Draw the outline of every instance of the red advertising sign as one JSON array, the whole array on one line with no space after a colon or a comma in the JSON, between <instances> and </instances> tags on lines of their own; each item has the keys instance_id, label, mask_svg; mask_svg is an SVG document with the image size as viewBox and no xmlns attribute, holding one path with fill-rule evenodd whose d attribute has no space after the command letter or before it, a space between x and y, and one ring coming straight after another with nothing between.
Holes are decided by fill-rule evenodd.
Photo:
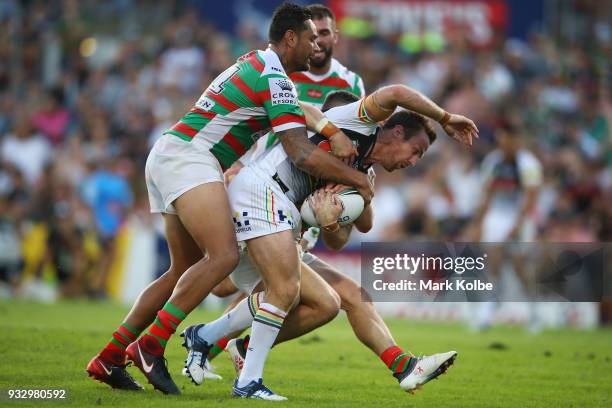
<instances>
[{"instance_id":1,"label":"red advertising sign","mask_svg":"<svg viewBox=\"0 0 612 408\"><path fill-rule=\"evenodd\" d=\"M365 19L372 22L381 35L403 34L408 33L419 35L426 33L439 33L443 35L448 35L451 29L459 27L467 29L471 39L474 43L483 45L491 41L496 30L505 29L508 22L508 6L506 0L398 0L329 0L330 6L336 14L339 22L344 17L353 17Z\"/></svg>"}]
</instances>

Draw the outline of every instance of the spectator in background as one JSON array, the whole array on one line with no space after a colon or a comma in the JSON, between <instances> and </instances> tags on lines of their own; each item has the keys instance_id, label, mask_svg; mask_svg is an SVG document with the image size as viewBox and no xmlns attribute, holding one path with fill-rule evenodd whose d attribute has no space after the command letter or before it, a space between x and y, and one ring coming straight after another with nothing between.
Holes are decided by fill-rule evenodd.
<instances>
[{"instance_id":1,"label":"spectator in background","mask_svg":"<svg viewBox=\"0 0 612 408\"><path fill-rule=\"evenodd\" d=\"M66 134L70 120L70 114L67 108L63 107L64 101L64 95L61 89L56 88L47 92L44 98L42 109L35 114L32 119L32 123L34 128L46 136L47 140L54 146L62 143Z\"/></svg>"},{"instance_id":2,"label":"spectator in background","mask_svg":"<svg viewBox=\"0 0 612 408\"><path fill-rule=\"evenodd\" d=\"M20 246L20 238L17 229L17 223L13 211L14 202L6 195L0 194L0 298L11 297L20 276L23 265L23 261Z\"/></svg>"},{"instance_id":3,"label":"spectator in background","mask_svg":"<svg viewBox=\"0 0 612 408\"><path fill-rule=\"evenodd\" d=\"M514 80L511 73L507 67L499 61L499 57L493 54L488 54L480 58L476 67L475 76L478 87L483 96L489 101L495 103L501 101L511 93L514 85Z\"/></svg>"},{"instance_id":4,"label":"spectator in background","mask_svg":"<svg viewBox=\"0 0 612 408\"><path fill-rule=\"evenodd\" d=\"M77 213L75 207L71 205L73 193L69 185L64 185L54 191L56 196L53 202L53 215L48 223L47 245L43 259L43 263L53 265L60 285L60 293L66 297L73 297L83 295L90 289L86 274L89 260L85 247L86 231L80 228L76 221ZM103 254L102 258L108 255Z\"/></svg>"},{"instance_id":5,"label":"spectator in background","mask_svg":"<svg viewBox=\"0 0 612 408\"><path fill-rule=\"evenodd\" d=\"M12 164L22 173L28 185L34 186L45 167L52 160L52 147L42 134L38 133L33 127L30 114L26 111L20 111L16 116L12 133L5 136L2 141L1 149L0 149L2 160Z\"/></svg>"},{"instance_id":6,"label":"spectator in background","mask_svg":"<svg viewBox=\"0 0 612 408\"><path fill-rule=\"evenodd\" d=\"M82 197L92 211L96 228L98 232L99 242L103 256L99 259L97 271L92 287L95 296L106 297L106 286L108 276L116 255L116 239L127 212L132 204L132 192L125 177L117 171L116 166L117 162L99 161L101 162L90 162L90 173L83 182L82 189Z\"/></svg>"},{"instance_id":7,"label":"spectator in background","mask_svg":"<svg viewBox=\"0 0 612 408\"><path fill-rule=\"evenodd\" d=\"M193 33L190 27L180 27L174 34L173 43L172 47L168 48L161 56L161 62L159 78L163 87L176 87L186 94L199 87L201 74L205 61L205 56L201 49L193 44Z\"/></svg>"}]
</instances>

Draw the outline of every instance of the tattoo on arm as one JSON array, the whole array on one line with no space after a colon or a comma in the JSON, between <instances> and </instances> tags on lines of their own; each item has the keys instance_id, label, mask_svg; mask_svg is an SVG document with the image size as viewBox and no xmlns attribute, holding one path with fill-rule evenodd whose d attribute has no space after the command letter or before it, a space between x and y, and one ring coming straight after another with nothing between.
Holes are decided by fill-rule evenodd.
<instances>
[{"instance_id":1,"label":"tattoo on arm","mask_svg":"<svg viewBox=\"0 0 612 408\"><path fill-rule=\"evenodd\" d=\"M277 135L282 144L283 147L288 156L292 159L297 166L300 167L307 161L316 146L308 140L308 138L302 133L302 128L292 129L278 133Z\"/></svg>"},{"instance_id":2,"label":"tattoo on arm","mask_svg":"<svg viewBox=\"0 0 612 408\"><path fill-rule=\"evenodd\" d=\"M318 147L309 141L305 135L303 128L297 128L276 133L280 140L285 151L297 167L315 177L325 179L339 183L352 185L351 180L343 176L347 175L346 171L350 169L343 163Z\"/></svg>"}]
</instances>

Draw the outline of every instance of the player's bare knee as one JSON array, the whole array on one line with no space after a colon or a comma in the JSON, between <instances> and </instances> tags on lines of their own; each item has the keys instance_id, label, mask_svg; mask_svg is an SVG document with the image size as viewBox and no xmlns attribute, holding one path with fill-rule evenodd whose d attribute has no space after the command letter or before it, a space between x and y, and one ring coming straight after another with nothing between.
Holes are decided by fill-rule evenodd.
<instances>
[{"instance_id":1,"label":"player's bare knee","mask_svg":"<svg viewBox=\"0 0 612 408\"><path fill-rule=\"evenodd\" d=\"M296 292L291 305L290 308L291 309L295 308L300 302L301 299L300 294L300 285L298 281L298 284Z\"/></svg>"},{"instance_id":2,"label":"player's bare knee","mask_svg":"<svg viewBox=\"0 0 612 408\"><path fill-rule=\"evenodd\" d=\"M237 248L233 248L229 250L228 250L226 254L225 255L226 268L229 272L230 273L238 266L240 258L238 249Z\"/></svg>"},{"instance_id":3,"label":"player's bare knee","mask_svg":"<svg viewBox=\"0 0 612 408\"><path fill-rule=\"evenodd\" d=\"M286 300L289 310L296 306L300 300L300 280L296 280L287 285L285 293L286 293Z\"/></svg>"},{"instance_id":4,"label":"player's bare knee","mask_svg":"<svg viewBox=\"0 0 612 408\"><path fill-rule=\"evenodd\" d=\"M176 267L175 265L171 265L171 267L163 274L159 277L159 280L162 280L170 284L175 285L178 281L181 276L185 271L188 267Z\"/></svg>"},{"instance_id":5,"label":"player's bare knee","mask_svg":"<svg viewBox=\"0 0 612 408\"><path fill-rule=\"evenodd\" d=\"M224 250L212 252L209 251L209 255L208 262L214 263L219 270L224 272L224 276L228 275L238 266L239 260L239 253L237 248L225 248Z\"/></svg>"},{"instance_id":6,"label":"player's bare knee","mask_svg":"<svg viewBox=\"0 0 612 408\"><path fill-rule=\"evenodd\" d=\"M320 301L318 306L319 308L319 313L324 316L327 321L331 321L336 317L340 310L341 306L341 300L339 296L334 290L326 292L324 297L322 295L319 299Z\"/></svg>"},{"instance_id":7,"label":"player's bare knee","mask_svg":"<svg viewBox=\"0 0 612 408\"><path fill-rule=\"evenodd\" d=\"M360 286L351 280L346 280L346 282L343 282L340 292L342 307L343 310L351 310L357 307L359 307L362 302L362 290Z\"/></svg>"},{"instance_id":8,"label":"player's bare knee","mask_svg":"<svg viewBox=\"0 0 612 408\"><path fill-rule=\"evenodd\" d=\"M287 311L291 309L295 305L299 302L299 296L300 284L299 280L288 280L272 287L270 287L266 294L266 299L275 299L279 304L274 306L279 307Z\"/></svg>"}]
</instances>

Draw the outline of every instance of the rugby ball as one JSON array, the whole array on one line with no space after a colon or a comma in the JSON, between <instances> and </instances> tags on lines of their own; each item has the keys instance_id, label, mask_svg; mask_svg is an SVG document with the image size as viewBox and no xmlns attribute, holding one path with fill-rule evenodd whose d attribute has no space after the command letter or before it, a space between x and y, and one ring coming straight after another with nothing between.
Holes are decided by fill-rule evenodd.
<instances>
[{"instance_id":1,"label":"rugby ball","mask_svg":"<svg viewBox=\"0 0 612 408\"><path fill-rule=\"evenodd\" d=\"M336 193L342 204L343 210L338 219L338 223L342 226L353 223L361 214L364 208L364 201L362 196L354 189L347 189ZM310 195L302 204L300 213L303 221L314 227L318 227L320 226L317 221L314 213L309 203Z\"/></svg>"}]
</instances>

